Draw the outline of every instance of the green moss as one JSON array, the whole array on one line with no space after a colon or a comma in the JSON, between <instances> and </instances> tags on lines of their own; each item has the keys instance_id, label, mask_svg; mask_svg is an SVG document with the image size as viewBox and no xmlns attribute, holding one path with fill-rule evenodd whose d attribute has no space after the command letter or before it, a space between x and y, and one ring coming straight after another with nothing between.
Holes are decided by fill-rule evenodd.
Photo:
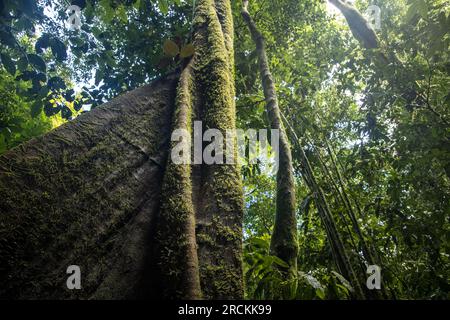
<instances>
[{"instance_id":1,"label":"green moss","mask_svg":"<svg viewBox=\"0 0 450 320\"><path fill-rule=\"evenodd\" d=\"M212 235L201 233L197 233L196 236L197 242L202 245L205 246L210 245L208 246L212 246L215 244L215 240L210 236Z\"/></svg>"},{"instance_id":2,"label":"green moss","mask_svg":"<svg viewBox=\"0 0 450 320\"><path fill-rule=\"evenodd\" d=\"M159 240L161 247L160 263L165 280L169 285L166 294L172 297L183 293L183 288L188 287L185 283L186 263L187 251L192 253L191 240L193 229L186 226L200 215L212 223L202 224L202 229L193 235L198 247L200 280L203 293L206 298L221 297L238 298L242 297L241 239L241 221L243 209L242 190L237 166L219 165L200 168L203 179L198 182L202 201L194 206L193 200L199 197L193 193L193 179L190 166L175 166L169 160L164 181ZM192 131L193 118L203 121L203 128L216 128L224 132L235 127L235 118L233 68L233 28L229 1L200 0L197 4L194 20L194 44L196 51L195 56L184 72L178 87L177 106L174 117L174 128L184 128ZM210 272L211 268L223 274L223 283L217 284L217 276Z\"/></svg>"},{"instance_id":3,"label":"green moss","mask_svg":"<svg viewBox=\"0 0 450 320\"><path fill-rule=\"evenodd\" d=\"M206 288L204 294L206 299L225 299L229 297L231 292L237 296L239 296L242 294L241 290L242 286L240 278L240 274L231 269L226 268L222 266L203 265L201 268L201 275L203 281L211 281L211 285Z\"/></svg>"},{"instance_id":4,"label":"green moss","mask_svg":"<svg viewBox=\"0 0 450 320\"><path fill-rule=\"evenodd\" d=\"M0 295L12 298L87 298L96 291L111 269L111 255L124 245L120 242L124 225L140 210L139 203L145 200L146 185L134 178L135 171L147 165L148 156L161 151L162 146L158 134L149 131L150 126L154 132L161 132L161 113L171 111L166 103L164 108L147 106L113 117L110 123L97 123L95 112L87 114L82 121L76 120L61 127L46 136L37 139L0 157L0 211L2 223L0 227L0 280L2 284ZM67 266L74 263L81 266L83 274L83 291L64 290ZM125 102L136 105L136 94L131 94ZM122 109L124 101L119 100L118 104Z\"/></svg>"}]
</instances>

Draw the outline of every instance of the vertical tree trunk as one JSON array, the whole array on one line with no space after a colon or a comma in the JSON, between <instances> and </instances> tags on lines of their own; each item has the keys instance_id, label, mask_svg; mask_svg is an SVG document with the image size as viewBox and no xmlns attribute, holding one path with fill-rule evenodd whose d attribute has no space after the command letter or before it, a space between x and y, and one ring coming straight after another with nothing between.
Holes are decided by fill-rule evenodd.
<instances>
[{"instance_id":1,"label":"vertical tree trunk","mask_svg":"<svg viewBox=\"0 0 450 320\"><path fill-rule=\"evenodd\" d=\"M279 166L277 176L276 214L274 228L271 240L271 249L273 253L284 261L288 263L289 267L289 274L295 277L297 273L297 261L298 249L295 192L291 150L285 130L283 126L274 83L270 69L265 47L264 39L250 15L248 11L248 0L243 0L242 16L247 24L256 47L260 74L262 82L266 103L266 107L272 129L278 129L280 133Z\"/></svg>"}]
</instances>

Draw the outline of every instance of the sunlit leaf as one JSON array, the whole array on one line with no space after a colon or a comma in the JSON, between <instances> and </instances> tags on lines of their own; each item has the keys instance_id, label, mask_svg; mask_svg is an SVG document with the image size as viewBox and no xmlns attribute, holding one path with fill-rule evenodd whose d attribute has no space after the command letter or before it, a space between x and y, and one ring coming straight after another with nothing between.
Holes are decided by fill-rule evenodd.
<instances>
[{"instance_id":1,"label":"sunlit leaf","mask_svg":"<svg viewBox=\"0 0 450 320\"><path fill-rule=\"evenodd\" d=\"M163 47L164 53L168 56L175 57L180 51L179 47L174 41L170 40L165 40Z\"/></svg>"},{"instance_id":2,"label":"sunlit leaf","mask_svg":"<svg viewBox=\"0 0 450 320\"><path fill-rule=\"evenodd\" d=\"M184 48L181 49L180 56L182 58L187 58L192 56L195 52L194 46L192 44L188 44L182 47Z\"/></svg>"}]
</instances>

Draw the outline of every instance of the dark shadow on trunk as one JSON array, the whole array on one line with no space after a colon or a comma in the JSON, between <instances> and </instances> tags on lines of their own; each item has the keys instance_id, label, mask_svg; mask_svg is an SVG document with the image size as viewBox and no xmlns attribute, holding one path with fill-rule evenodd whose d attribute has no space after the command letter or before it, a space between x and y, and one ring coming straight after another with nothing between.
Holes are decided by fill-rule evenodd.
<instances>
[{"instance_id":1,"label":"dark shadow on trunk","mask_svg":"<svg viewBox=\"0 0 450 320\"><path fill-rule=\"evenodd\" d=\"M174 101L178 78L178 74L172 74L150 84L123 95L39 138L35 139L0 156L0 297L11 299L66 299L75 298L124 299L157 297L159 293L150 293L151 288L159 288L153 280L158 277L152 264L151 246L156 217L159 210L160 191L168 150ZM81 290L68 290L66 286L66 270L69 265L78 265L81 269Z\"/></svg>"}]
</instances>

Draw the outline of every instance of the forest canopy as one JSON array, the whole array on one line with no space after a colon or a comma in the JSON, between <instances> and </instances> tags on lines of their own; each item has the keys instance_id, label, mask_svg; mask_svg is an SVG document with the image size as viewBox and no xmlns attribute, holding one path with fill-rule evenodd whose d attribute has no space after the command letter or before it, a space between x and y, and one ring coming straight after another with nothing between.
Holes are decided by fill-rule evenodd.
<instances>
[{"instance_id":1,"label":"forest canopy","mask_svg":"<svg viewBox=\"0 0 450 320\"><path fill-rule=\"evenodd\" d=\"M0 2L0 298L122 298L153 297L207 299L450 299L450 58L450 3L445 0L278 0L229 1L225 0L8 0ZM280 163L277 174L269 171L265 162L244 162L242 166L212 165L176 165L170 162L171 132L176 128L191 129L201 119L206 129L280 130ZM82 270L92 268L84 293L60 293L57 282L65 283L65 268L83 255ZM114 283L125 262L109 273L104 266L129 254L140 265L115 288ZM367 284L369 266L378 266L382 283L375 289ZM148 267L161 276L155 280L142 270ZM120 293L128 280L136 291ZM32 287L23 292L19 287L33 281ZM152 253L140 261L140 250ZM149 234L139 228L148 225ZM141 289L142 283L155 289Z\"/></svg>"}]
</instances>

